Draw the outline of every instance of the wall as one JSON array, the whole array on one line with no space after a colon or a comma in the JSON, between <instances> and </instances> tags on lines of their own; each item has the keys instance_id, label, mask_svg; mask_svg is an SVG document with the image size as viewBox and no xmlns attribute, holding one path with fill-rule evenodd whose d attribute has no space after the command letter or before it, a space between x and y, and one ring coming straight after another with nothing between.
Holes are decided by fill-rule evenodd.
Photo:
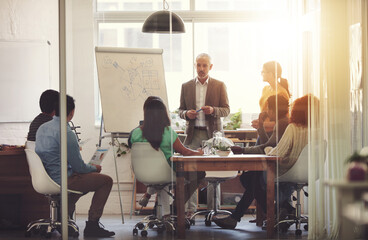
<instances>
[{"instance_id":1,"label":"wall","mask_svg":"<svg viewBox=\"0 0 368 240\"><path fill-rule=\"evenodd\" d=\"M94 66L93 4L93 0L80 0L76 1L67 0L67 8L67 92L76 99L76 112L73 120L74 124L80 126L81 140L90 140L83 145L82 156L87 162L94 153L99 136L99 128L95 126L94 116L95 112ZM52 83L50 88L57 89L59 85L58 58L58 0L41 0L27 1L7 0L0 2L0 39L15 40L19 39L36 40L48 40L52 43L51 52L51 73ZM132 178L130 168L130 155L117 159L120 185L122 193L124 212L129 213L132 187ZM0 123L0 144L13 144L20 145L24 144L30 123ZM118 214L120 210L112 148L104 160L102 173L110 175L114 180L114 185L104 212ZM92 194L87 194L78 201L77 213L87 213L89 207ZM105 146L109 146L110 138L106 138L101 142Z\"/></svg>"},{"instance_id":2,"label":"wall","mask_svg":"<svg viewBox=\"0 0 368 240\"><path fill-rule=\"evenodd\" d=\"M51 76L52 82L50 87L55 89L58 85L58 46L57 23L57 1L42 0L34 1L28 1L4 0L0 2L0 39L5 40L47 40L51 42ZM29 123L19 123L15 124L7 123L0 123L0 144L13 144L20 145L24 144L28 130Z\"/></svg>"}]
</instances>

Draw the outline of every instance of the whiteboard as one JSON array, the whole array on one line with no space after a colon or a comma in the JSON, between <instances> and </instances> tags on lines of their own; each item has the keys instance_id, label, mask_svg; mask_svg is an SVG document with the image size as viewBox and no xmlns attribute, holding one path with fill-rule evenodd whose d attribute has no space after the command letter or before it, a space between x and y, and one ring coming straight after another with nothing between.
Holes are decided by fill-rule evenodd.
<instances>
[{"instance_id":1,"label":"whiteboard","mask_svg":"<svg viewBox=\"0 0 368 240\"><path fill-rule=\"evenodd\" d=\"M47 41L10 41L0 40L0 81L1 85L0 90L0 122L27 122L31 121L40 113L39 100L41 93L50 87L50 43Z\"/></svg>"},{"instance_id":2,"label":"whiteboard","mask_svg":"<svg viewBox=\"0 0 368 240\"><path fill-rule=\"evenodd\" d=\"M168 102L165 79L162 55L163 49L125 48L118 48L96 47L95 50L100 93L104 126L105 132L118 133L127 133L138 126L140 120L143 120L143 105L148 96L160 96L168 109Z\"/></svg>"}]
</instances>

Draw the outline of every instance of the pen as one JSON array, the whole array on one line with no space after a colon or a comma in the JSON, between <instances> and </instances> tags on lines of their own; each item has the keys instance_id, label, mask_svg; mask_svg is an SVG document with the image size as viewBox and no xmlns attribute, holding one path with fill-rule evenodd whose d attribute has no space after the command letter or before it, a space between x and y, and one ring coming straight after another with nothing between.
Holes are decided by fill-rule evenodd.
<instances>
[{"instance_id":1,"label":"pen","mask_svg":"<svg viewBox=\"0 0 368 240\"><path fill-rule=\"evenodd\" d=\"M201 109L195 111L197 112L197 113L203 110Z\"/></svg>"}]
</instances>

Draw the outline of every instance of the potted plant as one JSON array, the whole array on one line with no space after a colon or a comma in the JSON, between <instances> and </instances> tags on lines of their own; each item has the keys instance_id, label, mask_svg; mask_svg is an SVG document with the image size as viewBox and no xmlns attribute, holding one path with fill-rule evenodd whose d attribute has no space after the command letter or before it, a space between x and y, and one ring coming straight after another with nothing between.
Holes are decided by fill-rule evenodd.
<instances>
[{"instance_id":1,"label":"potted plant","mask_svg":"<svg viewBox=\"0 0 368 240\"><path fill-rule=\"evenodd\" d=\"M214 146L215 150L217 155L222 156L228 156L230 154L231 150L229 145L222 144L221 141L219 144Z\"/></svg>"},{"instance_id":2,"label":"potted plant","mask_svg":"<svg viewBox=\"0 0 368 240\"><path fill-rule=\"evenodd\" d=\"M347 170L347 180L350 181L363 181L368 179L367 177L368 169L367 162L368 164L367 157L367 156L357 153L359 152L354 152L354 154L350 156L347 160L348 167Z\"/></svg>"}]
</instances>

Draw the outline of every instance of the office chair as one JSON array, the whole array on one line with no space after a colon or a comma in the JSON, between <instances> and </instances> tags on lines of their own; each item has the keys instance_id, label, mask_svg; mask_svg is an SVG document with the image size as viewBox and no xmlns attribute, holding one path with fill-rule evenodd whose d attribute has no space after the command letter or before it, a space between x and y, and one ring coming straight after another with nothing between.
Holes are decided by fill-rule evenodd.
<instances>
[{"instance_id":1,"label":"office chair","mask_svg":"<svg viewBox=\"0 0 368 240\"><path fill-rule=\"evenodd\" d=\"M26 141L25 145L25 149L30 149L34 151L35 149L35 141Z\"/></svg>"},{"instance_id":2,"label":"office chair","mask_svg":"<svg viewBox=\"0 0 368 240\"><path fill-rule=\"evenodd\" d=\"M205 225L207 226L211 226L212 219L214 215L221 214L226 214L231 215L231 212L226 210L222 210L218 209L219 207L217 203L218 196L217 192L217 188L219 184L227 180L235 178L238 174L238 171L206 171L206 175L205 180L209 182L207 186L212 183L214 189L213 193L214 193L213 197L214 209L209 210L197 211L190 219L190 223L195 226L195 217L198 215L202 215L206 214L205 221Z\"/></svg>"},{"instance_id":3,"label":"office chair","mask_svg":"<svg viewBox=\"0 0 368 240\"><path fill-rule=\"evenodd\" d=\"M31 177L33 187L35 191L46 196L49 200L50 204L50 218L46 219L40 219L32 222L27 225L25 236L30 238L32 234L40 233L46 237L51 237L52 231L61 227L61 223L58 219L58 211L60 200L60 185L56 183L50 178L45 169L41 160L34 150L27 148L25 151ZM69 235L75 237L79 237L79 229L75 222L71 219L69 219L68 222ZM83 194L83 193L78 191L68 190L68 193Z\"/></svg>"},{"instance_id":4,"label":"office chair","mask_svg":"<svg viewBox=\"0 0 368 240\"><path fill-rule=\"evenodd\" d=\"M175 225L175 216L171 216L167 219L163 219L162 212L162 194L170 194L167 190L169 186L173 184L176 180L175 172L171 169L166 160L165 156L161 150L156 151L148 142L137 142L132 144L131 153L131 165L136 179L144 184L148 187L154 187L157 191L157 201L156 214L146 217L135 225L133 231L133 235L138 235L138 229L141 230L141 235L145 237L148 235L147 229L156 227L159 233L163 232L165 229L169 232L175 233L176 230Z\"/></svg>"},{"instance_id":5,"label":"office chair","mask_svg":"<svg viewBox=\"0 0 368 240\"><path fill-rule=\"evenodd\" d=\"M308 159L309 143L303 149L294 165L285 173L276 179L280 182L286 182L293 183L297 194L296 199L296 215L291 217L290 219L283 220L277 223L275 227L283 223L288 223L289 225L296 224L296 228L295 235L300 236L302 233L301 224L307 224L303 226L305 230L308 230L308 217L304 216L301 216L301 196L300 192L303 190L305 196L308 197L308 193L304 191L303 187L308 186ZM314 149L313 153L316 159L319 157L319 153L320 147L319 143L317 142ZM326 143L324 140L324 149L326 149ZM319 179L318 175L316 178ZM280 230L284 231L283 229Z\"/></svg>"}]
</instances>

